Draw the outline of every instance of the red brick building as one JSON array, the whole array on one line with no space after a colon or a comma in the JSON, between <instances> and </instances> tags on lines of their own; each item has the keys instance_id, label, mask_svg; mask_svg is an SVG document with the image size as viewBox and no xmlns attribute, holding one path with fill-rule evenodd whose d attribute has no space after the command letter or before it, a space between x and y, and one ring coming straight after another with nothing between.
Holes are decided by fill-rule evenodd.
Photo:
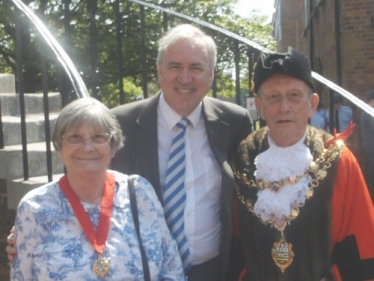
<instances>
[{"instance_id":1,"label":"red brick building","mask_svg":"<svg viewBox=\"0 0 374 281\"><path fill-rule=\"evenodd\" d=\"M286 52L288 45L298 49L310 57L313 70L339 85L364 101L366 93L374 87L374 0L275 0L275 13L273 17L274 36L278 43L277 47L279 52ZM325 107L329 107L329 100L328 95L329 89L317 84L316 89L321 96ZM344 102L351 106L354 112L354 122L359 123L360 110L346 100ZM359 127L355 132L354 137L355 143L354 148L359 149Z\"/></svg>"},{"instance_id":2,"label":"red brick building","mask_svg":"<svg viewBox=\"0 0 374 281\"><path fill-rule=\"evenodd\" d=\"M308 55L311 59L313 70L338 84L363 100L367 91L374 88L374 0L275 0L276 11L273 19L274 35L278 43L278 51L286 51L288 46L294 47Z\"/></svg>"}]
</instances>

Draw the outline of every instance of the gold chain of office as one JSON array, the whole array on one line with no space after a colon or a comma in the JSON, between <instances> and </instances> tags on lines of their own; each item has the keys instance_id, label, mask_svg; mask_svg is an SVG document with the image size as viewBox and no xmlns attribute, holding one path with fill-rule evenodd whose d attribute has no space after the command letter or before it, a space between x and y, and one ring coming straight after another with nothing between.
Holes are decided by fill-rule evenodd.
<instances>
[{"instance_id":1,"label":"gold chain of office","mask_svg":"<svg viewBox=\"0 0 374 281\"><path fill-rule=\"evenodd\" d=\"M314 189L319 186L319 182L325 178L327 174L327 170L331 167L331 163L339 156L344 145L343 141L338 140L323 151L319 158L311 162L309 166L302 175L292 178L289 177L275 182L266 182L262 180L248 180L247 174L234 171L234 176L242 181L246 186L255 188L259 190L263 190L267 188L272 190L278 192L289 184L296 184L302 178L309 174L314 175L309 185L309 190L306 195L306 199L310 199L314 193ZM259 217L261 219L259 215L255 214L253 210L253 203L251 200L247 199L240 193L239 187L235 182L235 187L239 201L246 207L248 211ZM286 218L287 224L298 216L299 210L304 204L300 204L300 205L292 208L290 217ZM275 221L271 220L263 223L274 225Z\"/></svg>"}]
</instances>

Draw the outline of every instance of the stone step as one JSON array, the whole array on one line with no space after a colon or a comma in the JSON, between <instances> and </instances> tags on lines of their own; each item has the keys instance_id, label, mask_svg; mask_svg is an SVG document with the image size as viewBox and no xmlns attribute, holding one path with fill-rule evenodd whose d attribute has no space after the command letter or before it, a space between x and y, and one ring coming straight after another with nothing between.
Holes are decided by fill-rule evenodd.
<instances>
[{"instance_id":1,"label":"stone step","mask_svg":"<svg viewBox=\"0 0 374 281\"><path fill-rule=\"evenodd\" d=\"M21 118L17 116L2 116L3 128L4 146L17 145L22 143L21 132ZM45 125L44 114L30 114L26 116L26 127L27 143L41 142L45 141ZM56 120L58 116L58 113L50 113L49 118L51 136L53 131Z\"/></svg>"},{"instance_id":2,"label":"stone step","mask_svg":"<svg viewBox=\"0 0 374 281\"><path fill-rule=\"evenodd\" d=\"M23 160L21 143L20 96L16 92L14 75L10 74L0 74L0 97L4 142L5 148L0 150L0 179L4 179L6 184L8 205L8 209L16 209L20 200L27 192L48 182L47 172L46 151L45 135L44 106L43 94L24 93L25 102L27 145L29 179L24 181L23 168ZM62 107L61 96L59 93L48 93L48 101L50 125L50 131L52 135L56 119ZM52 157L53 180L57 180L64 174L64 165L59 159L51 143Z\"/></svg>"},{"instance_id":3,"label":"stone step","mask_svg":"<svg viewBox=\"0 0 374 281\"><path fill-rule=\"evenodd\" d=\"M15 76L12 74L0 74L0 93L10 93L14 94L15 92Z\"/></svg>"},{"instance_id":4,"label":"stone step","mask_svg":"<svg viewBox=\"0 0 374 281\"><path fill-rule=\"evenodd\" d=\"M21 178L23 178L23 166L22 145L10 145L12 146L7 146L3 149L0 149L0 159L4 160L0 162L0 178L11 180ZM32 143L27 145L28 153L28 163L29 177L43 176L47 175L46 160L46 146L45 142L40 142L38 143ZM52 167L53 173L63 173L64 169L64 165L57 156L57 155L53 148L53 146L51 143L52 155Z\"/></svg>"},{"instance_id":5,"label":"stone step","mask_svg":"<svg viewBox=\"0 0 374 281\"><path fill-rule=\"evenodd\" d=\"M38 177L34 177L30 178L26 181L22 179L8 180L7 183L7 198L8 208L12 210L17 209L19 202L23 197L26 193L33 189L37 188L49 182L47 176L40 176ZM52 175L52 181L57 181L65 174L61 173Z\"/></svg>"},{"instance_id":6,"label":"stone step","mask_svg":"<svg viewBox=\"0 0 374 281\"><path fill-rule=\"evenodd\" d=\"M20 116L20 105L19 94L11 93L0 93L0 97L2 116ZM26 114L35 114L44 112L43 99L43 94L39 93L35 94L29 93L24 95L25 101L25 110ZM50 112L59 112L62 107L61 94L55 92L48 94L48 103Z\"/></svg>"}]
</instances>

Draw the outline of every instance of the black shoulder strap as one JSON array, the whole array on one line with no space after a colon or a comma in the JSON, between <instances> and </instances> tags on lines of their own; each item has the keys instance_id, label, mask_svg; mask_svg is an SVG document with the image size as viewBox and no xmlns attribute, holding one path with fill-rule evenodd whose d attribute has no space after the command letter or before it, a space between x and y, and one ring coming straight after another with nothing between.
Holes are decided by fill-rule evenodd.
<instances>
[{"instance_id":1,"label":"black shoulder strap","mask_svg":"<svg viewBox=\"0 0 374 281\"><path fill-rule=\"evenodd\" d=\"M146 281L151 281L149 267L147 259L144 248L141 241L139 225L139 221L137 204L134 185L133 181L133 177L130 175L128 178L128 183L130 198L130 203L134 221L134 223L136 230L140 249L142 260L144 279Z\"/></svg>"}]
</instances>

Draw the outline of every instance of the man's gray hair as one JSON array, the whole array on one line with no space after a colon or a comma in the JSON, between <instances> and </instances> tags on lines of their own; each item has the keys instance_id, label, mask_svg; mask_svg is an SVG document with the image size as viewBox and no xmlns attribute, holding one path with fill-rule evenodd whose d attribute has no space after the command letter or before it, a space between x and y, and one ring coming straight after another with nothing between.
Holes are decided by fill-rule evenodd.
<instances>
[{"instance_id":1,"label":"man's gray hair","mask_svg":"<svg viewBox=\"0 0 374 281\"><path fill-rule=\"evenodd\" d=\"M187 24L183 24L175 27L169 30L158 42L158 48L157 65L162 65L163 61L163 57L165 52L176 43L181 40L188 40L192 42L201 41L205 44L208 53L209 59L211 64L210 65L211 69L214 69L216 64L217 58L217 47L213 39L201 30L193 25Z\"/></svg>"}]
</instances>

